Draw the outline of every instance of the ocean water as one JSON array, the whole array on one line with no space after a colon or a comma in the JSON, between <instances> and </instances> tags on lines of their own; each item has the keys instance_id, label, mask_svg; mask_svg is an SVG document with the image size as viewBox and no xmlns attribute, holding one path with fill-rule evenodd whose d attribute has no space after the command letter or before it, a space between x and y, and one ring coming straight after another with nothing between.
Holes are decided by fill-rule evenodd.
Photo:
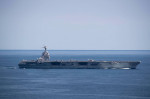
<instances>
[{"instance_id":1,"label":"ocean water","mask_svg":"<svg viewBox=\"0 0 150 99\"><path fill-rule=\"evenodd\" d=\"M85 60L92 59L96 60L115 61L141 61L141 64L136 67L138 68L133 70L129 69L19 69L17 65L22 59L31 60L36 59L41 56L42 50L1 50L0 53L0 99L150 99L150 51L93 51L95 50L90 51L70 50L71 51L63 50L53 50L49 51L51 56L51 60Z\"/></svg>"}]
</instances>

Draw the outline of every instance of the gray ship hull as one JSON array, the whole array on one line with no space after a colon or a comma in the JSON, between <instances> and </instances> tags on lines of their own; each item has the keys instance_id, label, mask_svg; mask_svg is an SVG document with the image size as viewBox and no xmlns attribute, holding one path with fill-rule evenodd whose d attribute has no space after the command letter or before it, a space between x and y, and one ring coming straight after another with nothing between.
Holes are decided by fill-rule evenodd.
<instances>
[{"instance_id":1,"label":"gray ship hull","mask_svg":"<svg viewBox=\"0 0 150 99\"><path fill-rule=\"evenodd\" d=\"M138 61L54 61L42 62L40 63L36 61L23 61L18 64L19 66L19 68L35 69L136 69L137 65L141 63Z\"/></svg>"}]
</instances>

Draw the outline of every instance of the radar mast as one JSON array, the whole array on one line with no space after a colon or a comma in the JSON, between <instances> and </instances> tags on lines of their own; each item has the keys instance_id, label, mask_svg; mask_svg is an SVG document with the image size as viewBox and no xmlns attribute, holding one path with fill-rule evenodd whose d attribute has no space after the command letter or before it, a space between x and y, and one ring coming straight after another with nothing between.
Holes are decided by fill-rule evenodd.
<instances>
[{"instance_id":1,"label":"radar mast","mask_svg":"<svg viewBox=\"0 0 150 99\"><path fill-rule=\"evenodd\" d=\"M47 48L46 46L42 47L45 49L46 52Z\"/></svg>"}]
</instances>

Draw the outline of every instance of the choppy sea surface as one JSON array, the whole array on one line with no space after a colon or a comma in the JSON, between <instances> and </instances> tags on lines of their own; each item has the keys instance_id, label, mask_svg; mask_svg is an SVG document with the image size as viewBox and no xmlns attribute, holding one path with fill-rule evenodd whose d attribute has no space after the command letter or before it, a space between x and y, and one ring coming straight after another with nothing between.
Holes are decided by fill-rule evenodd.
<instances>
[{"instance_id":1,"label":"choppy sea surface","mask_svg":"<svg viewBox=\"0 0 150 99\"><path fill-rule=\"evenodd\" d=\"M91 59L95 60L114 61L141 61L141 64L137 66L137 69L79 69L19 69L18 64L22 59L31 60L36 59L41 56L42 50L1 50L0 53L0 99L150 99L150 51L99 51L91 50L93 51L71 50L50 50L51 60L86 60Z\"/></svg>"}]
</instances>

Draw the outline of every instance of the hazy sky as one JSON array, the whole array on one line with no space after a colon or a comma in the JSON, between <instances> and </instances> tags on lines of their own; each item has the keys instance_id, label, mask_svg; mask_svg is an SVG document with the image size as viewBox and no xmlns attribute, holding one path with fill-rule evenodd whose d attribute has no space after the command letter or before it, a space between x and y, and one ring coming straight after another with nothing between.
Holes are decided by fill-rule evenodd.
<instances>
[{"instance_id":1,"label":"hazy sky","mask_svg":"<svg viewBox=\"0 0 150 99\"><path fill-rule=\"evenodd\" d=\"M63 49L78 50L76 49L85 50L150 50L150 0L0 0L0 49L42 49L41 46L47 45L48 49L55 49L59 50Z\"/></svg>"}]
</instances>

